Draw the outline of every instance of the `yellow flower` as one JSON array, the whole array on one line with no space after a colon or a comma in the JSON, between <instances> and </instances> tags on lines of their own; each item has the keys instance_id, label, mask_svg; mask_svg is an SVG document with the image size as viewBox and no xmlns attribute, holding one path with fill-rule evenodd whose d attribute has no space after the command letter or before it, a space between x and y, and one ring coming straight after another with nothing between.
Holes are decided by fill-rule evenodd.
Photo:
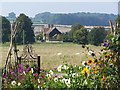
<instances>
[{"instance_id":1,"label":"yellow flower","mask_svg":"<svg viewBox=\"0 0 120 90\"><path fill-rule=\"evenodd\" d=\"M99 68L95 68L94 70L94 74L97 74L99 72Z\"/></svg>"},{"instance_id":2,"label":"yellow flower","mask_svg":"<svg viewBox=\"0 0 120 90\"><path fill-rule=\"evenodd\" d=\"M108 53L104 56L107 61L109 58L110 58L111 54Z\"/></svg>"},{"instance_id":3,"label":"yellow flower","mask_svg":"<svg viewBox=\"0 0 120 90\"><path fill-rule=\"evenodd\" d=\"M90 74L89 70L87 69L89 68L85 68L80 72L83 74Z\"/></svg>"},{"instance_id":4,"label":"yellow flower","mask_svg":"<svg viewBox=\"0 0 120 90\"><path fill-rule=\"evenodd\" d=\"M106 81L107 77L103 75L102 80L101 78L102 81Z\"/></svg>"},{"instance_id":5,"label":"yellow flower","mask_svg":"<svg viewBox=\"0 0 120 90\"><path fill-rule=\"evenodd\" d=\"M93 63L93 59L91 58L87 61L88 65L92 65Z\"/></svg>"}]
</instances>

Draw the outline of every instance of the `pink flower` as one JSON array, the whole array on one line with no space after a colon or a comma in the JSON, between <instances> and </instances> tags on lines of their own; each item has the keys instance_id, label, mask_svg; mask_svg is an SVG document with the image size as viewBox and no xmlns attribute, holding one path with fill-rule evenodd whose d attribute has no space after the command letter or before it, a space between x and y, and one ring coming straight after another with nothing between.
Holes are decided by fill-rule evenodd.
<instances>
[{"instance_id":1,"label":"pink flower","mask_svg":"<svg viewBox=\"0 0 120 90\"><path fill-rule=\"evenodd\" d=\"M26 72L29 72L31 69L29 66L26 70Z\"/></svg>"},{"instance_id":2,"label":"pink flower","mask_svg":"<svg viewBox=\"0 0 120 90\"><path fill-rule=\"evenodd\" d=\"M37 77L38 75L38 73L33 74L34 77Z\"/></svg>"}]
</instances>

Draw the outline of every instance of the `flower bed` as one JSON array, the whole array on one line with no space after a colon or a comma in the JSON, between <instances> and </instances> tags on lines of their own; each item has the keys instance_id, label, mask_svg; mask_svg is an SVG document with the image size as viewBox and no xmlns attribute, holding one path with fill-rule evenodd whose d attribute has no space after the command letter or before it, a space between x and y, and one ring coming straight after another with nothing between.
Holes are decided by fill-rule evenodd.
<instances>
[{"instance_id":1,"label":"flower bed","mask_svg":"<svg viewBox=\"0 0 120 90\"><path fill-rule=\"evenodd\" d=\"M30 66L28 65L24 66L21 64L18 65L18 69L16 74L15 69L16 68L12 65L11 64L10 69L8 73L3 75L3 82L4 80L3 88L33 88L31 89L40 88L38 89L44 88L42 89L49 88L60 88L58 89L65 88L63 89L71 88L75 89L76 88L84 89L91 88L119 88L119 81L120 79L118 74L118 70L116 66L115 65L116 61L114 59L114 54L110 50L106 50L106 48L104 48L98 53L100 54L96 56L96 54L86 46L81 46L84 48L88 51L87 59L88 59L87 61L83 61L81 66L73 66L65 64L63 65L58 66L56 69L52 70L40 70L40 74L38 76L38 67L37 69L36 65ZM106 47L109 44L105 43L104 46Z\"/></svg>"}]
</instances>

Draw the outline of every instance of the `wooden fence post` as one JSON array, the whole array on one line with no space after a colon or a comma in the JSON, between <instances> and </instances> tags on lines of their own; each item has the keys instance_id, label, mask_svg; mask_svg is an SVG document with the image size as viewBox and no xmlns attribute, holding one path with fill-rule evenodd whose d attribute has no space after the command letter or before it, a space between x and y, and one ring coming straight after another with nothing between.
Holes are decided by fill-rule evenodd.
<instances>
[{"instance_id":1,"label":"wooden fence post","mask_svg":"<svg viewBox=\"0 0 120 90\"><path fill-rule=\"evenodd\" d=\"M40 56L37 56L37 60L38 66L38 74L40 74Z\"/></svg>"}]
</instances>

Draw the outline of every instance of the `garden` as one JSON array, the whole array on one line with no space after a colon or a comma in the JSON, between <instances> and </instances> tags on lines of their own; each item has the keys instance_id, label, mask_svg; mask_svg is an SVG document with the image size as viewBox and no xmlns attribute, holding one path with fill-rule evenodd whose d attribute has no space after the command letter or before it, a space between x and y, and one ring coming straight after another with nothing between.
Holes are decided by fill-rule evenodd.
<instances>
[{"instance_id":1,"label":"garden","mask_svg":"<svg viewBox=\"0 0 120 90\"><path fill-rule=\"evenodd\" d=\"M79 89L85 89L83 90L90 89L109 89L111 90L120 88L120 29L119 25L115 27L114 29L112 24L110 21L111 31L110 33L107 37L104 43L103 42L103 47L100 51L96 52L86 45L83 44L82 47L85 50L86 60L81 62L81 65L71 65L67 63L61 64L58 66L54 68L50 69L42 69L36 64L27 64L19 63L15 61L15 64L9 63L8 69L6 71L6 65L4 69L3 68L2 79L2 89L11 89L11 90L15 89L26 90L30 89L32 90L37 89L35 90L54 89L74 89L72 90ZM14 47L15 56L17 51L15 48L17 47ZM12 53L8 53L9 58L11 54ZM15 60L20 59L15 57ZM13 41L15 36L13 34ZM15 42L13 42L13 46L14 44L15 46ZM30 51L28 50L28 52L32 52ZM13 32L16 33L16 32L17 31Z\"/></svg>"}]
</instances>

